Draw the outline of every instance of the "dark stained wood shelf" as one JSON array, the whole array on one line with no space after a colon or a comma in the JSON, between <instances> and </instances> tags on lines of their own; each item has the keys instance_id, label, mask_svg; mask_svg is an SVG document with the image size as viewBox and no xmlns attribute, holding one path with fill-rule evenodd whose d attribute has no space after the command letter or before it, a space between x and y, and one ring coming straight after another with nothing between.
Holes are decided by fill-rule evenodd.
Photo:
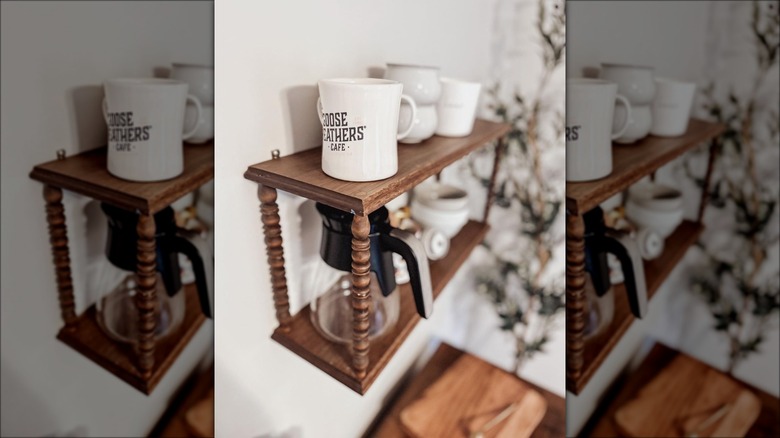
<instances>
[{"instance_id":1,"label":"dark stained wood shelf","mask_svg":"<svg viewBox=\"0 0 780 438\"><path fill-rule=\"evenodd\" d=\"M610 325L599 335L585 342L584 359L584 366L580 379L567 381L567 389L576 394L582 390L598 369L634 321L635 317L630 310L625 287L621 284L613 286L615 297L614 317ZM696 242L704 227L699 223L685 220L666 240L663 254L654 260L645 261L644 266L648 298L649 302L665 280L690 247Z\"/></svg>"},{"instance_id":2,"label":"dark stained wood shelf","mask_svg":"<svg viewBox=\"0 0 780 438\"><path fill-rule=\"evenodd\" d=\"M404 438L408 436L404 431L400 422L400 414L403 409L414 401L431 385L459 358L466 353L446 344L442 343L423 369L405 385L384 410L363 437L380 438ZM547 403L547 410L541 422L537 427L532 436L536 438L557 438L566 436L565 423L565 399L529 382L525 382L542 395Z\"/></svg>"},{"instance_id":3,"label":"dark stained wood shelf","mask_svg":"<svg viewBox=\"0 0 780 438\"><path fill-rule=\"evenodd\" d=\"M201 310L196 288L193 284L184 286L182 293L186 293L186 310L184 320L177 331L156 342L155 361L151 376L148 380L143 378L137 369L136 356L131 346L117 342L108 337L98 324L95 305L90 307L77 319L73 330L61 329L57 338L100 366L145 394L149 395L184 348L206 319Z\"/></svg>"},{"instance_id":4,"label":"dark stained wood shelf","mask_svg":"<svg viewBox=\"0 0 780 438\"><path fill-rule=\"evenodd\" d=\"M107 169L107 151L105 147L85 152L60 160L55 160L35 166L30 174L31 178L50 185L73 191L122 208L147 214L157 212L173 202L211 180L214 173L214 146L212 141L201 145L184 144L184 174L170 180L155 182L134 182L121 179L110 174Z\"/></svg>"},{"instance_id":5,"label":"dark stained wood shelf","mask_svg":"<svg viewBox=\"0 0 780 438\"><path fill-rule=\"evenodd\" d=\"M399 169L396 175L384 180L358 183L339 180L328 176L321 169L321 147L316 148L249 166L244 175L249 180L335 207L344 211L351 211L359 215L365 215L372 212L469 153L481 148L487 143L505 136L511 129L511 125L476 119L473 131L470 136L459 138L450 138L435 136L419 144L413 145L398 144Z\"/></svg>"},{"instance_id":6,"label":"dark stained wood shelf","mask_svg":"<svg viewBox=\"0 0 780 438\"><path fill-rule=\"evenodd\" d=\"M684 354L657 342L639 367L622 381L617 382L602 402L580 434L584 437L611 437L620 436L614 422L614 415L617 410L626 403L637 396L640 389L649 382L674 359L679 355ZM743 387L757 396L761 403L761 410L758 417L746 434L749 437L775 437L780 436L780 424L778 420L780 416L780 399L752 386L739 382ZM709 366L697 360L701 366L701 370L705 373ZM670 396L669 404L680 403ZM682 387L674 390L683 391ZM652 416L653 411L646 414ZM696 389L688 388L689 392Z\"/></svg>"},{"instance_id":7,"label":"dark stained wood shelf","mask_svg":"<svg viewBox=\"0 0 780 438\"><path fill-rule=\"evenodd\" d=\"M364 394L401 345L420 319L415 309L410 285L400 285L396 293L400 293L401 308L398 321L393 329L379 338L372 340L368 354L369 362L367 373L364 379L357 379L351 366L351 354L347 346L335 344L323 338L316 330L311 321L308 305L294 316L288 333L278 329L274 331L272 338L284 346L358 393ZM429 263L434 298L438 296L472 251L483 239L490 227L482 222L470 221L452 240L448 255L443 259Z\"/></svg>"},{"instance_id":8,"label":"dark stained wood shelf","mask_svg":"<svg viewBox=\"0 0 780 438\"><path fill-rule=\"evenodd\" d=\"M598 180L585 182L566 182L566 209L573 214L582 214L590 210L610 197L626 189L631 185L686 152L709 140L722 134L727 128L723 125L695 119L691 119L686 133L680 137L668 138L649 136L634 144L626 145L613 144L613 170L611 174L604 178Z\"/></svg>"}]
</instances>

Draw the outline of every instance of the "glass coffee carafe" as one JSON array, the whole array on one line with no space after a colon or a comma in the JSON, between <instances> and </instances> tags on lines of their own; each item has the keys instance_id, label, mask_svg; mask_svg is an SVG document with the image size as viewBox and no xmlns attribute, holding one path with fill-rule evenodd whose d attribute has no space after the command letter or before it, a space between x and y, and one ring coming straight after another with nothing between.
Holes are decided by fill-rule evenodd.
<instances>
[{"instance_id":1,"label":"glass coffee carafe","mask_svg":"<svg viewBox=\"0 0 780 438\"><path fill-rule=\"evenodd\" d=\"M208 317L212 317L203 261L196 247L186 239L178 234L172 207L167 207L154 215L156 230L156 299L154 317L156 321L155 335L158 339L175 332L183 321L186 309L185 295L182 290L181 270L178 257L181 252L191 261L202 312ZM106 246L106 255L111 263L127 273L120 283L99 299L96 306L99 326L112 338L121 342L134 343L138 340L139 315L135 302L138 298L139 291L135 272L137 263L137 213L102 203L101 207L108 219L108 236Z\"/></svg>"},{"instance_id":2,"label":"glass coffee carafe","mask_svg":"<svg viewBox=\"0 0 780 438\"><path fill-rule=\"evenodd\" d=\"M411 233L390 227L387 208L382 207L369 215L370 228L370 263L369 338L376 338L388 332L397 322L400 310L400 297L397 290L392 254L400 254L406 262L417 310L420 315L427 318L432 310L432 294L428 263L422 243ZM311 320L320 334L334 342L348 344L352 342L353 315L351 294L352 236L352 214L318 203L316 207L322 218L323 224L320 252L321 257L310 279L309 287L313 292L311 304Z\"/></svg>"},{"instance_id":3,"label":"glass coffee carafe","mask_svg":"<svg viewBox=\"0 0 780 438\"><path fill-rule=\"evenodd\" d=\"M608 262L608 254L614 255L620 263L624 279L624 283L631 312L639 319L646 314L647 300L643 263L636 244L627 234L606 228L603 211L599 206L583 215L585 226L585 268L586 324L584 335L586 339L594 337L603 332L613 320L615 308L615 293L610 277L610 268Z\"/></svg>"},{"instance_id":4,"label":"glass coffee carafe","mask_svg":"<svg viewBox=\"0 0 780 438\"><path fill-rule=\"evenodd\" d=\"M121 342L132 343L136 342L138 338L138 311L134 301L138 292L135 273L128 273L120 283L111 291L100 299L97 304L98 322L102 329L112 338ZM157 288L156 293L157 303L155 313L156 317L155 338L161 338L175 331L184 319L185 307L185 296L182 292L169 297L164 285L162 275L157 273Z\"/></svg>"}]
</instances>

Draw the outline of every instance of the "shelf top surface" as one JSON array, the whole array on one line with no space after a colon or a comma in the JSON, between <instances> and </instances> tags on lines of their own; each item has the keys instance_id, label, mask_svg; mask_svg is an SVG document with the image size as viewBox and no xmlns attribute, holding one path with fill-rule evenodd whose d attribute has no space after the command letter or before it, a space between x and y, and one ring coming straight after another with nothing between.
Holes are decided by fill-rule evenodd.
<instances>
[{"instance_id":1,"label":"shelf top surface","mask_svg":"<svg viewBox=\"0 0 780 438\"><path fill-rule=\"evenodd\" d=\"M471 134L467 137L451 138L435 136L419 144L406 145L398 144L398 172L393 176L384 180L368 182L351 182L339 180L326 175L321 169L321 146L280 158L270 160L249 166L244 175L247 179L317 201L345 211L352 211L359 215L368 214L390 201L464 156L490 142L505 136L512 128L509 124L493 122L477 119Z\"/></svg>"},{"instance_id":2,"label":"shelf top surface","mask_svg":"<svg viewBox=\"0 0 780 438\"><path fill-rule=\"evenodd\" d=\"M624 190L643 177L650 174L665 164L702 143L718 136L724 132L726 127L720 124L708 122L697 119L691 119L686 133L679 137L669 138L650 136L634 144L624 145L614 144L612 149L613 155L613 172L603 179L585 182L566 182L567 209L572 213L581 214L591 209L610 197Z\"/></svg>"},{"instance_id":3,"label":"shelf top surface","mask_svg":"<svg viewBox=\"0 0 780 438\"><path fill-rule=\"evenodd\" d=\"M55 160L35 166L30 174L31 178L47 184L82 194L119 207L147 214L155 213L213 178L214 172L214 151L213 142L199 145L184 144L184 172L179 176L169 180L154 182L136 182L121 179L110 174L107 169L107 151L105 147L88 151L60 160Z\"/></svg>"}]
</instances>

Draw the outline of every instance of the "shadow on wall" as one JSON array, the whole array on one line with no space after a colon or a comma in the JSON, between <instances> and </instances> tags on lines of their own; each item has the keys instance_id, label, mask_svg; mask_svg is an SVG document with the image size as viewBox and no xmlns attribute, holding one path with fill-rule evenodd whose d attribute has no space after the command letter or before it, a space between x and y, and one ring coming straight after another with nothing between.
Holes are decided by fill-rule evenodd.
<instances>
[{"instance_id":1,"label":"shadow on wall","mask_svg":"<svg viewBox=\"0 0 780 438\"><path fill-rule=\"evenodd\" d=\"M372 66L368 67L367 72L369 78L375 78L380 79L384 78L385 71L385 67L379 66Z\"/></svg>"},{"instance_id":2,"label":"shadow on wall","mask_svg":"<svg viewBox=\"0 0 780 438\"><path fill-rule=\"evenodd\" d=\"M318 87L314 85L300 85L284 89L280 95L288 137L292 148L290 154L313 148L322 144L321 126L317 114L316 108L318 96ZM266 160L272 157L261 157Z\"/></svg>"},{"instance_id":3,"label":"shadow on wall","mask_svg":"<svg viewBox=\"0 0 780 438\"><path fill-rule=\"evenodd\" d=\"M72 88L69 93L70 101L72 109L70 113L71 121L73 128L72 132L75 136L72 140L77 149L76 153L82 152L106 145L107 133L107 129L102 110L102 103L104 94L102 85L88 85Z\"/></svg>"},{"instance_id":4,"label":"shadow on wall","mask_svg":"<svg viewBox=\"0 0 780 438\"><path fill-rule=\"evenodd\" d=\"M241 379L238 375L231 373L229 366L221 366L218 359L215 366L218 371L214 379L219 382L215 400L225 400L221 405L219 401L217 411L223 410L232 412L236 418L246 419L241 426L230 422L222 422L220 427L215 430L215 436L266 436L272 436L273 427L278 427L278 420L274 420L268 413L266 408L254 397L248 392L245 379ZM230 397L221 397L221 394L230 394Z\"/></svg>"},{"instance_id":5,"label":"shadow on wall","mask_svg":"<svg viewBox=\"0 0 780 438\"><path fill-rule=\"evenodd\" d=\"M0 432L0 436L18 436L22 433L30 433L26 429L28 424L35 423L39 432L48 431L47 436L86 436L88 431L82 426L68 432L54 430L61 421L57 418L47 409L45 404L40 397L24 385L24 376L16 372L10 363L3 359L0 368L0 385L3 389L4 397L4 418ZM15 430L13 424L19 424L25 431ZM33 421L28 417L34 417Z\"/></svg>"}]
</instances>

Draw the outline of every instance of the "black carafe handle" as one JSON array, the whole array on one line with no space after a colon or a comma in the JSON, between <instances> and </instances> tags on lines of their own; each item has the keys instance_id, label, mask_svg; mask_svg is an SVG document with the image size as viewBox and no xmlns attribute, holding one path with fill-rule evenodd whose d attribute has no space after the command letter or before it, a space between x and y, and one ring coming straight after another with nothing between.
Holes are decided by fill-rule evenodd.
<instances>
[{"instance_id":1,"label":"black carafe handle","mask_svg":"<svg viewBox=\"0 0 780 438\"><path fill-rule=\"evenodd\" d=\"M171 238L172 248L176 253L182 253L190 260L195 276L195 281L202 312L207 317L213 319L213 313L209 301L209 296L203 260L198 250L190 241L183 237L179 236L175 236Z\"/></svg>"},{"instance_id":2,"label":"black carafe handle","mask_svg":"<svg viewBox=\"0 0 780 438\"><path fill-rule=\"evenodd\" d=\"M433 296L428 261L423 244L410 232L393 228L390 228L389 232L382 232L380 236L382 247L398 254L405 260L410 277L410 281L417 311L420 316L427 319L432 314Z\"/></svg>"},{"instance_id":3,"label":"black carafe handle","mask_svg":"<svg viewBox=\"0 0 780 438\"><path fill-rule=\"evenodd\" d=\"M605 251L614 254L620 262L624 278L624 283L628 295L628 299L631 311L638 318L644 317L646 303L641 301L638 293L637 280L633 265L634 261L623 244L614 238L606 236L598 237L601 246Z\"/></svg>"}]
</instances>

